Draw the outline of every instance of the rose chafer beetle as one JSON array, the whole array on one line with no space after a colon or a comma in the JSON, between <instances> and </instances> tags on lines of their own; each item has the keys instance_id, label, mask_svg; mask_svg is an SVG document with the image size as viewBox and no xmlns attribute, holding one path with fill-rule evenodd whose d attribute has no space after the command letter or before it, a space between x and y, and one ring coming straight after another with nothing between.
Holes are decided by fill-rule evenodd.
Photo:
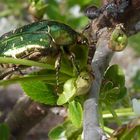
<instances>
[{"instance_id":1,"label":"rose chafer beetle","mask_svg":"<svg viewBox=\"0 0 140 140\"><path fill-rule=\"evenodd\" d=\"M87 41L85 37L79 33L78 33L71 28L71 27L67 25L56 21L44 20L45 21L41 21L30 24L9 32L0 37L0 55L15 57L16 57L22 52L30 48L32 48L36 45L39 45L40 47L41 48L37 47L37 48L41 49L53 47L54 48L60 49L60 46L63 46L65 50L66 49L70 50L71 46L77 44L77 43L80 44L87 43Z\"/></svg>"},{"instance_id":2,"label":"rose chafer beetle","mask_svg":"<svg viewBox=\"0 0 140 140\"><path fill-rule=\"evenodd\" d=\"M61 58L63 52L67 55L69 59L71 59L73 65L77 70L78 72L78 68L74 60L75 55L72 51L73 48L78 46L79 45L83 45L87 46L88 45L87 40L83 35L79 33L74 30L69 26L65 24L61 23L57 21L45 20L37 22L36 22L26 25L15 30L9 32L5 34L0 37L0 56L18 58L20 58L44 62L44 58L43 60L42 57L51 56L56 58L55 66L57 75L60 68L60 64ZM0 64L0 67L12 68L11 72L13 72L13 68L16 65Z\"/></svg>"}]
</instances>

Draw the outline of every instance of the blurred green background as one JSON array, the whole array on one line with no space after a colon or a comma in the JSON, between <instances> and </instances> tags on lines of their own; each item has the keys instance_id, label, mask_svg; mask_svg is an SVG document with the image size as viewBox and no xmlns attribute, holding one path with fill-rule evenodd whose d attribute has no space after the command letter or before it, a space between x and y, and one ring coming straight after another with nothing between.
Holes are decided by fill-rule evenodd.
<instances>
[{"instance_id":1,"label":"blurred green background","mask_svg":"<svg viewBox=\"0 0 140 140\"><path fill-rule=\"evenodd\" d=\"M0 17L6 17L12 15L13 15L19 18L19 20L29 20L28 18L32 12L35 13L38 9L38 15L42 13L43 15L43 19L49 19L58 20L67 24L76 29L82 29L88 22L87 16L86 18L84 15L84 9L88 6L92 4L93 4L97 6L101 5L99 0L58 0L0 0Z\"/></svg>"}]
</instances>

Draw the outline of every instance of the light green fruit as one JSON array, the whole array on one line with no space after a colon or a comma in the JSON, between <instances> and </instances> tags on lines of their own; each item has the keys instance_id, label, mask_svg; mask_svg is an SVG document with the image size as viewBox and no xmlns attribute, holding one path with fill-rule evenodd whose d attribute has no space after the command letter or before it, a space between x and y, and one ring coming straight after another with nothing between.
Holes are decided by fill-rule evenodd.
<instances>
[{"instance_id":1,"label":"light green fruit","mask_svg":"<svg viewBox=\"0 0 140 140\"><path fill-rule=\"evenodd\" d=\"M76 89L76 95L82 95L87 93L90 89L92 82L92 77L89 73L85 72L81 72L76 81L76 87L77 91Z\"/></svg>"},{"instance_id":2,"label":"light green fruit","mask_svg":"<svg viewBox=\"0 0 140 140\"><path fill-rule=\"evenodd\" d=\"M92 75L85 71L83 72L81 72L79 76L76 78L72 78L67 80L64 84L63 88L63 92L59 97L57 101L57 104L60 105L67 103L69 101L74 100L72 99L76 96L83 95L89 92L92 82L93 78L92 79Z\"/></svg>"},{"instance_id":3,"label":"light green fruit","mask_svg":"<svg viewBox=\"0 0 140 140\"><path fill-rule=\"evenodd\" d=\"M126 35L123 31L122 29L122 25L120 23L119 26L118 24L112 33L110 37L109 44L109 48L113 50L114 51L123 51L121 50L125 49L126 45L127 47L128 39Z\"/></svg>"}]
</instances>

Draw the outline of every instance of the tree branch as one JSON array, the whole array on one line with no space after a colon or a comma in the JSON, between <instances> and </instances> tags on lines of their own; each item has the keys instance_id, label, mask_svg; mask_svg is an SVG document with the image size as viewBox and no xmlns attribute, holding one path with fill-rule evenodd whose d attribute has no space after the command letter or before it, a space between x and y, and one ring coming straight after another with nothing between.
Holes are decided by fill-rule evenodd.
<instances>
[{"instance_id":1,"label":"tree branch","mask_svg":"<svg viewBox=\"0 0 140 140\"><path fill-rule=\"evenodd\" d=\"M87 99L84 105L84 123L83 127L84 135L84 140L93 140L94 137L94 140L100 140L102 136L103 136L102 131L99 125L99 121L98 106L98 101L100 89L101 83L103 76L104 73L109 64L111 58L113 54L113 53L108 47L108 38L110 33L107 28L103 28L105 29L102 29L100 38L99 39L97 45L97 49L95 53L95 55L93 59L92 66L95 76L95 81L94 81L90 92L89 99Z\"/></svg>"}]
</instances>

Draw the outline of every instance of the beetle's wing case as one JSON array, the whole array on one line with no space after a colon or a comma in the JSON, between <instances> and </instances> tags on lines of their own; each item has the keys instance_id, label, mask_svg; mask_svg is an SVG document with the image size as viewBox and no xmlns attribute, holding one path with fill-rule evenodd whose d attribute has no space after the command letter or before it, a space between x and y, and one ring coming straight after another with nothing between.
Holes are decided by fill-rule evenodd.
<instances>
[{"instance_id":1,"label":"beetle's wing case","mask_svg":"<svg viewBox=\"0 0 140 140\"><path fill-rule=\"evenodd\" d=\"M0 55L6 55L4 54L12 50L16 50L20 48L22 48L22 49L28 45L38 45L46 47L48 47L51 45L52 39L56 45L71 45L77 42L77 37L79 34L70 27L68 25L55 21L44 20L44 21L37 22L26 25L15 30L9 32L0 37Z\"/></svg>"},{"instance_id":2,"label":"beetle's wing case","mask_svg":"<svg viewBox=\"0 0 140 140\"><path fill-rule=\"evenodd\" d=\"M43 31L48 31L48 27L49 27L53 30L51 31L56 31L54 30L59 31L61 29L68 30L66 31L74 35L74 34L78 32L76 32L69 26L63 23L57 21L49 20L42 20L42 21L31 23L27 25L25 25L15 30L9 31L11 32L6 33L0 37L0 40L5 38L5 36L9 37L14 36L17 34L18 34L26 32L26 33L28 32Z\"/></svg>"},{"instance_id":3,"label":"beetle's wing case","mask_svg":"<svg viewBox=\"0 0 140 140\"><path fill-rule=\"evenodd\" d=\"M31 33L23 33L22 35L18 35L10 37L1 41L0 44L0 55L5 55L7 56L9 54L16 53L16 51L22 51L26 50L26 49L34 46L39 45L41 49L41 45L43 47L47 47L48 45L48 48L51 42L51 38L47 33L43 32L33 32Z\"/></svg>"}]
</instances>

